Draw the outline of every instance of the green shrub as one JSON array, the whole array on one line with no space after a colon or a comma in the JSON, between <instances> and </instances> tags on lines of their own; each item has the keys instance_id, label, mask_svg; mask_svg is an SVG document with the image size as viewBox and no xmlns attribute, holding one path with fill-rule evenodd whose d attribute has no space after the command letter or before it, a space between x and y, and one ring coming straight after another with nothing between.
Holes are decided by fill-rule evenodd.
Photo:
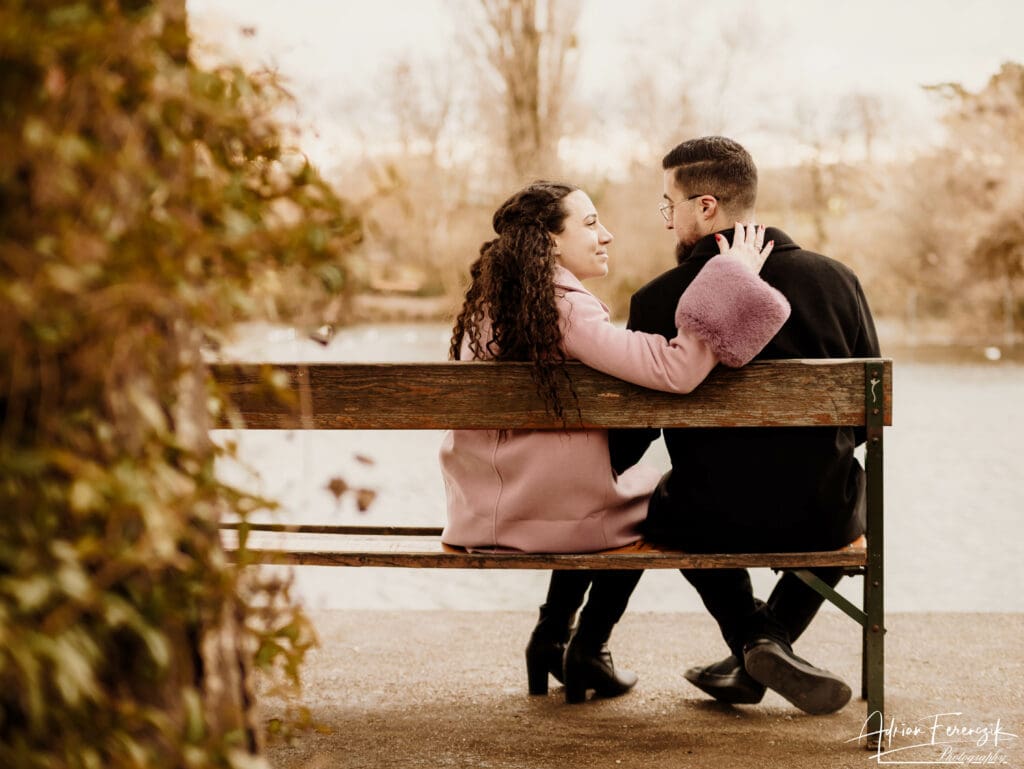
<instances>
[{"instance_id":1,"label":"green shrub","mask_svg":"<svg viewBox=\"0 0 1024 769\"><path fill-rule=\"evenodd\" d=\"M253 734L231 709L246 710L245 697L231 705L216 690L209 646L216 630L235 626L230 648L246 650L245 660L294 675L312 635L307 621L274 584L243 583L218 544L217 521L226 510L245 515L267 503L222 483L213 472L217 453L206 434L222 405L200 358L202 336L254 315L308 305L311 289L325 297L345 292L345 255L359 234L359 223L301 155L289 149L272 113L285 94L271 76L248 76L238 68L201 69L189 60L184 0L12 0L0 8L0 767L195 767L237 765L253 761Z\"/></svg>"}]
</instances>

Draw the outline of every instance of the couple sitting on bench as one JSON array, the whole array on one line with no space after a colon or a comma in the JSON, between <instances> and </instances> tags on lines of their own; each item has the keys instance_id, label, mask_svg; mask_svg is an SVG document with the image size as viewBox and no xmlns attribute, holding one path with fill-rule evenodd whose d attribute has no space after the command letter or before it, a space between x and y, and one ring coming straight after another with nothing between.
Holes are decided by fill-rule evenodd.
<instances>
[{"instance_id":1,"label":"couple sitting on bench","mask_svg":"<svg viewBox=\"0 0 1024 769\"><path fill-rule=\"evenodd\" d=\"M577 411L563 364L569 359L651 389L688 394L720 363L737 368L754 359L878 357L879 349L867 303L855 274L834 260L799 248L783 231L754 224L757 170L749 154L732 139L705 137L681 143L664 158L663 219L676 238L677 265L634 294L627 331L611 325L607 308L580 283L607 274L611 237L586 192L569 185L538 181L510 197L493 216L496 238L483 244L452 336L451 357L458 360L529 361L538 391L566 430L452 430L440 452L449 508L443 542L475 550L503 549L547 553L597 552L645 539L693 552L827 551L847 545L864 533L864 479L853 449L865 437L853 428L793 428L665 429L672 468L665 476L637 463L659 430L572 430ZM809 714L832 713L847 704L852 691L840 678L797 657L791 647L821 606L822 598L792 574L782 576L766 603L755 598L746 569L682 570L694 586L719 626L731 654L717 663L688 670L685 678L722 703L758 703L769 687ZM606 644L643 572L635 570L553 571L548 594L526 650L529 692L546 694L549 674L564 683L567 702L583 702L589 690L606 697L626 693L638 682L635 673L615 668ZM829 587L840 581L841 568L814 570Z\"/></svg>"}]
</instances>

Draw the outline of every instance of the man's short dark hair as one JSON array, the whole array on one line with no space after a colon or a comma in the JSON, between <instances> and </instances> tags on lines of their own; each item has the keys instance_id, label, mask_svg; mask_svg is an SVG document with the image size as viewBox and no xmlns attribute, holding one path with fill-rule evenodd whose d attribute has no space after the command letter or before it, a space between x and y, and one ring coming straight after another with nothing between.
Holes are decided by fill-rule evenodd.
<instances>
[{"instance_id":1,"label":"man's short dark hair","mask_svg":"<svg viewBox=\"0 0 1024 769\"><path fill-rule=\"evenodd\" d=\"M757 194L757 169L750 154L736 141L720 136L707 136L686 141L678 145L663 158L662 165L665 170L674 169L675 184L689 195L705 194L712 195L727 209L737 211L745 211L754 207Z\"/></svg>"}]
</instances>

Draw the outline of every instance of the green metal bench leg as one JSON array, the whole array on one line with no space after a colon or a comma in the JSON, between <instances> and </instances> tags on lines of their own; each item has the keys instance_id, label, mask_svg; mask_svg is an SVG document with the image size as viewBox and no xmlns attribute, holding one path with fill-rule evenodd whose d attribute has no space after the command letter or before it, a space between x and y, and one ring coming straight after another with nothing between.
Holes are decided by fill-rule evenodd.
<instances>
[{"instance_id":1,"label":"green metal bench leg","mask_svg":"<svg viewBox=\"0 0 1024 769\"><path fill-rule=\"evenodd\" d=\"M867 663L868 655L868 625L866 621L862 625L862 646L861 669L861 691L860 698L866 701L868 698L868 667ZM865 589L865 601L864 605L867 605L867 590Z\"/></svg>"},{"instance_id":2,"label":"green metal bench leg","mask_svg":"<svg viewBox=\"0 0 1024 769\"><path fill-rule=\"evenodd\" d=\"M867 434L865 467L866 473L867 562L864 578L864 610L867 616L863 631L862 658L862 695L867 699L867 722L865 731L877 735L866 745L870 749L877 748L884 721L884 571L883 478L884 370L880 364L865 364L865 406Z\"/></svg>"},{"instance_id":3,"label":"green metal bench leg","mask_svg":"<svg viewBox=\"0 0 1024 769\"><path fill-rule=\"evenodd\" d=\"M861 686L861 698L867 701L867 720L865 733L876 733L883 727L884 687L884 629L881 579L869 579L865 569L863 610L842 596L808 569L788 569L802 581L861 625L862 629ZM867 747L872 750L878 747L878 735L867 738ZM868 547L868 560L872 558L873 552Z\"/></svg>"}]
</instances>

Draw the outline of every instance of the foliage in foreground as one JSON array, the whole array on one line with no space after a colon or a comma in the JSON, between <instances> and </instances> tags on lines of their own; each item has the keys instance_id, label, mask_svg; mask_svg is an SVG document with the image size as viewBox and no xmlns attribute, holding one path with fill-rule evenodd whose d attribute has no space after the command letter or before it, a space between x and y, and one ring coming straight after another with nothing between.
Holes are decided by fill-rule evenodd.
<instances>
[{"instance_id":1,"label":"foliage in foreground","mask_svg":"<svg viewBox=\"0 0 1024 769\"><path fill-rule=\"evenodd\" d=\"M307 621L276 585L243 583L218 546L217 520L228 509L244 515L265 503L217 480L207 429L222 407L199 356L202 333L287 305L284 293L310 282L325 296L345 290L344 256L358 235L358 223L302 156L291 150L270 114L284 94L271 77L249 76L235 68L203 70L189 60L184 0L15 0L0 7L0 410L0 765L7 767L220 767L252 760L252 735L224 696L215 690L209 630L233 622L240 629L230 645L258 664L294 674L312 636Z\"/></svg>"}]
</instances>

